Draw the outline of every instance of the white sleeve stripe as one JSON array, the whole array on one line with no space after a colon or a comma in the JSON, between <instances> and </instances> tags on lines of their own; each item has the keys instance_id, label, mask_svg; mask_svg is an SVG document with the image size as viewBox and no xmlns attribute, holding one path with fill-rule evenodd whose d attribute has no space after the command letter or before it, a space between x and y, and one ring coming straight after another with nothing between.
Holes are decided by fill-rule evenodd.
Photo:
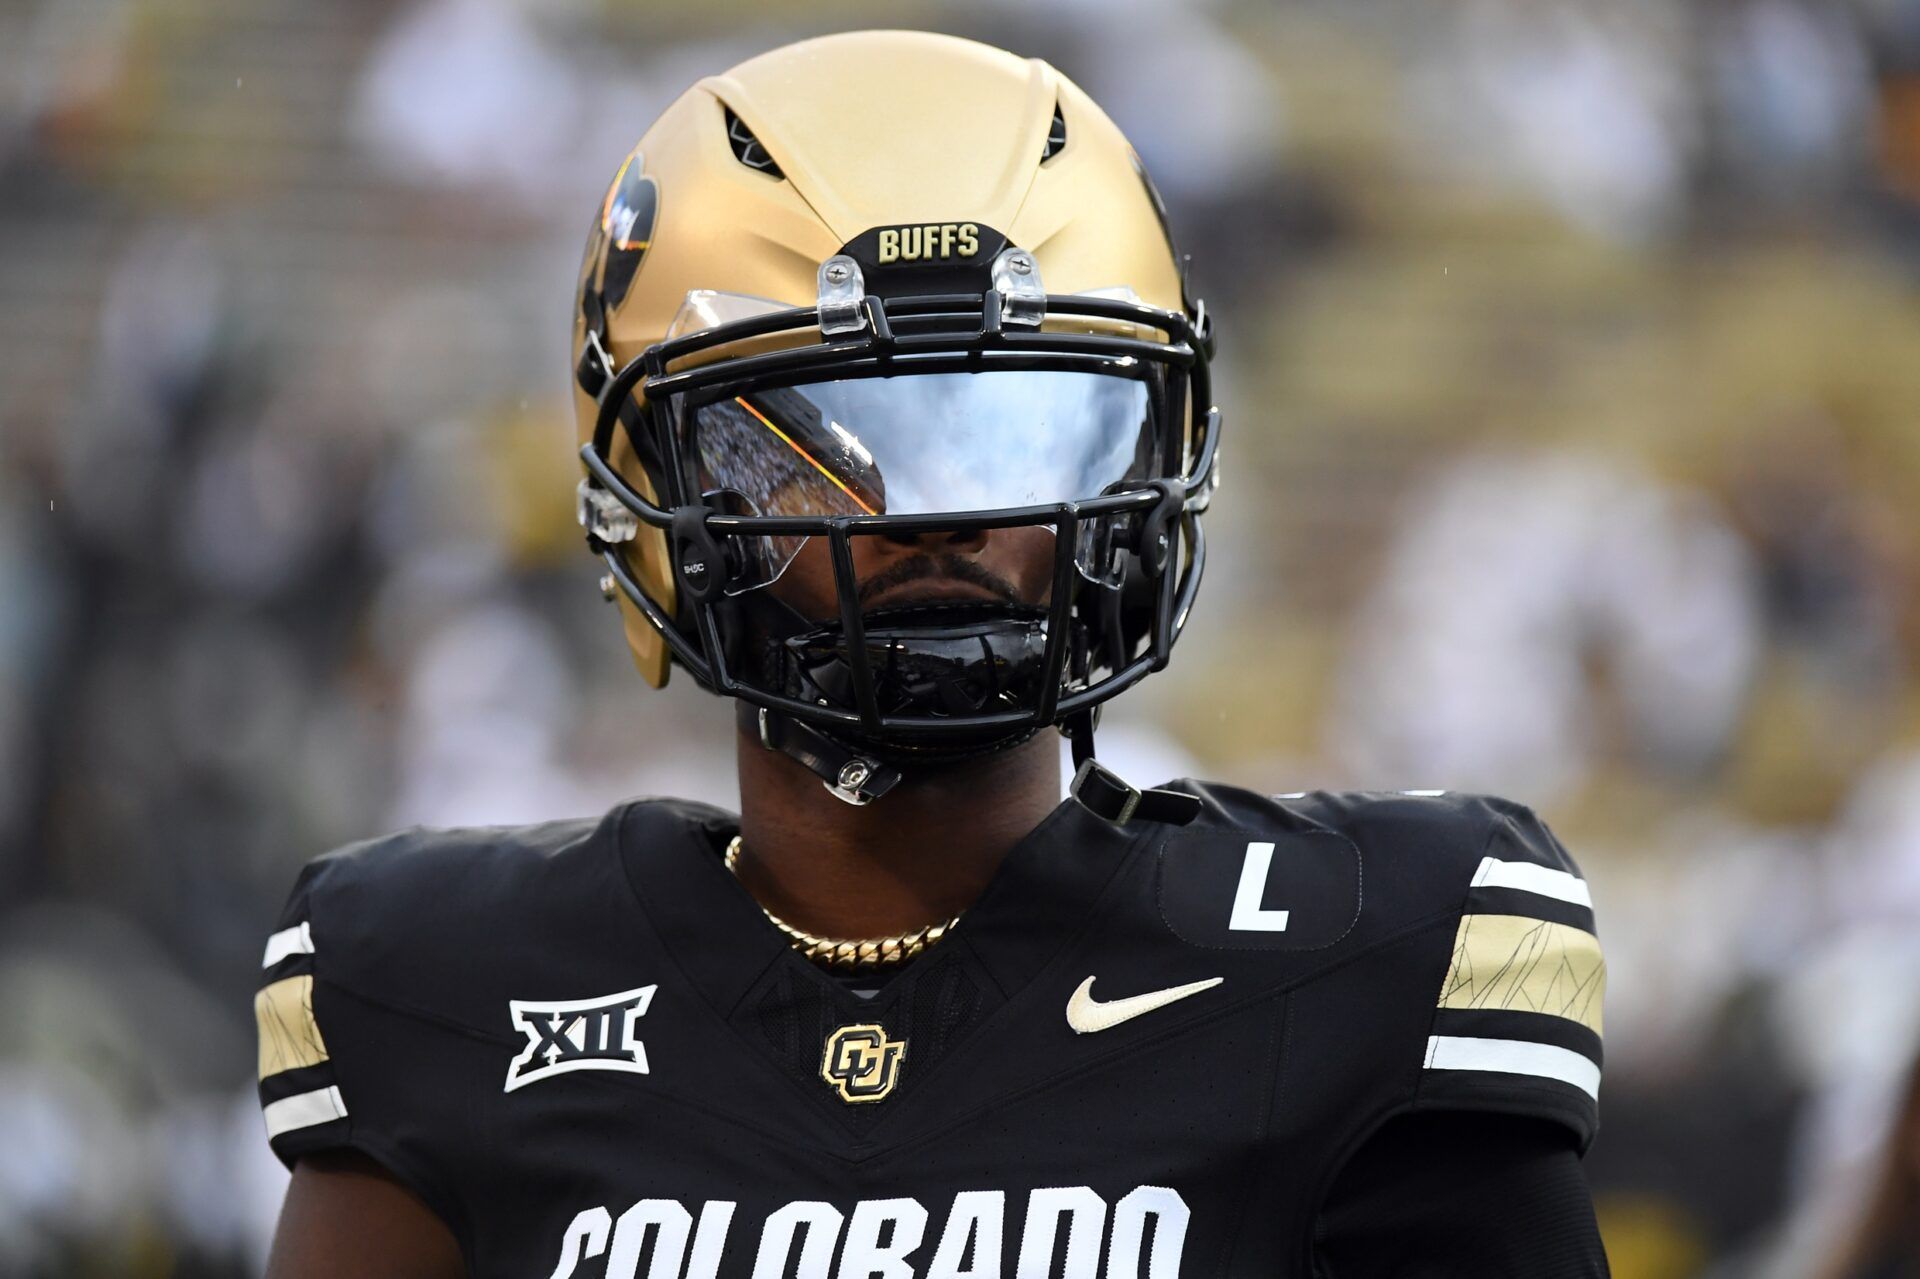
<instances>
[{"instance_id":1,"label":"white sleeve stripe","mask_svg":"<svg viewBox=\"0 0 1920 1279\"><path fill-rule=\"evenodd\" d=\"M291 955L315 953L309 923L304 921L295 926L275 933L268 938L262 963L262 968L269 968Z\"/></svg>"},{"instance_id":2,"label":"white sleeve stripe","mask_svg":"<svg viewBox=\"0 0 1920 1279\"><path fill-rule=\"evenodd\" d=\"M269 1137L273 1138L293 1130L316 1125L346 1117L348 1112L337 1085L291 1096L268 1104L262 1109Z\"/></svg>"},{"instance_id":3,"label":"white sleeve stripe","mask_svg":"<svg viewBox=\"0 0 1920 1279\"><path fill-rule=\"evenodd\" d=\"M1601 1072L1599 1066L1583 1054L1558 1046L1523 1040L1444 1036L1430 1036L1424 1065L1430 1070L1472 1070L1525 1075L1554 1079L1578 1087L1596 1100Z\"/></svg>"},{"instance_id":4,"label":"white sleeve stripe","mask_svg":"<svg viewBox=\"0 0 1920 1279\"><path fill-rule=\"evenodd\" d=\"M1472 886L1509 888L1554 898L1592 909L1592 903L1588 885L1576 875L1529 862L1505 861L1488 856L1483 858L1472 880Z\"/></svg>"}]
</instances>

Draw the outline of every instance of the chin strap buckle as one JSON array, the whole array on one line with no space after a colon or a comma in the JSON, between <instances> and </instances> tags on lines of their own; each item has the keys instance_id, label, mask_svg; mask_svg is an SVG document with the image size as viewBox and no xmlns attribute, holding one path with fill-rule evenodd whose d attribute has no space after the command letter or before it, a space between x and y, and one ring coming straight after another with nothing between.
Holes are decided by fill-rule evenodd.
<instances>
[{"instance_id":1,"label":"chin strap buckle","mask_svg":"<svg viewBox=\"0 0 1920 1279\"><path fill-rule=\"evenodd\" d=\"M1083 807L1116 825L1124 825L1134 816L1143 794L1097 760L1090 757L1081 762L1069 787L1070 793Z\"/></svg>"},{"instance_id":2,"label":"chin strap buckle","mask_svg":"<svg viewBox=\"0 0 1920 1279\"><path fill-rule=\"evenodd\" d=\"M818 776L829 793L852 806L864 806L886 794L901 780L901 770L846 748L805 723L779 712L738 702L737 718L743 730L756 734L763 748L783 752Z\"/></svg>"},{"instance_id":3,"label":"chin strap buckle","mask_svg":"<svg viewBox=\"0 0 1920 1279\"><path fill-rule=\"evenodd\" d=\"M1123 826L1135 818L1170 825L1186 825L1199 816L1203 805L1198 797L1183 792L1161 789L1138 790L1096 759L1090 757L1082 761L1069 788L1070 794L1089 811L1117 826Z\"/></svg>"},{"instance_id":4,"label":"chin strap buckle","mask_svg":"<svg viewBox=\"0 0 1920 1279\"><path fill-rule=\"evenodd\" d=\"M838 799L855 806L865 806L878 796L864 789L878 767L873 762L855 757L847 761L841 768L833 781L825 783L826 789Z\"/></svg>"}]
</instances>

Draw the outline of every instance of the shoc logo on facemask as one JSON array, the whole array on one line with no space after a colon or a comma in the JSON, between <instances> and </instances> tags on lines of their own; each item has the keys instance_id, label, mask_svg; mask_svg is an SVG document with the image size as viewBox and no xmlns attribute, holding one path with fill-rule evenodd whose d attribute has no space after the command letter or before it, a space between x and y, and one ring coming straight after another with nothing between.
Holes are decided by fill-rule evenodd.
<instances>
[{"instance_id":1,"label":"shoc logo on facemask","mask_svg":"<svg viewBox=\"0 0 1920 1279\"><path fill-rule=\"evenodd\" d=\"M876 261L882 265L901 263L941 263L972 259L980 251L979 225L971 222L948 222L884 228L877 231Z\"/></svg>"}]
</instances>

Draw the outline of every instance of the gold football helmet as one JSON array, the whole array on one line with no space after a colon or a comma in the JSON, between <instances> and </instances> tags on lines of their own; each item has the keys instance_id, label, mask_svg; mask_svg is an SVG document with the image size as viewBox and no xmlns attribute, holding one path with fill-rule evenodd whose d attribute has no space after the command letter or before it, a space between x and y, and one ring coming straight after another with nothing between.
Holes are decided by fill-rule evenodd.
<instances>
[{"instance_id":1,"label":"gold football helmet","mask_svg":"<svg viewBox=\"0 0 1920 1279\"><path fill-rule=\"evenodd\" d=\"M1220 418L1210 401L1211 328L1203 306L1188 299L1158 197L1122 133L1082 91L1046 63L944 35L880 30L824 37L780 48L695 85L646 132L613 179L590 232L573 324L584 526L617 594L638 668L657 687L677 660L707 689L735 698L765 743L791 752L853 803L882 794L905 766L1002 747L1056 724L1089 756L1094 707L1165 664L1195 595L1205 554L1199 524L1214 484ZM901 616L860 609L848 546L855 536L1040 526L1056 535L1054 590L1046 608L970 602ZM780 618L766 591L809 537L830 540L840 611L833 620Z\"/></svg>"}]
</instances>

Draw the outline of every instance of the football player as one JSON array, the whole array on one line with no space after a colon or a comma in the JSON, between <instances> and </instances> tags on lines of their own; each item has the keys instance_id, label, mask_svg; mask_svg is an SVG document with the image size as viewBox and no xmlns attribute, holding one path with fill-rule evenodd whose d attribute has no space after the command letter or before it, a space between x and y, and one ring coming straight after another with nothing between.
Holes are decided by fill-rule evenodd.
<instances>
[{"instance_id":1,"label":"football player","mask_svg":"<svg viewBox=\"0 0 1920 1279\"><path fill-rule=\"evenodd\" d=\"M1596 1127L1603 969L1586 883L1538 818L1515 803L1445 793L1266 795L1190 781L1139 791L1093 758L1097 708L1167 662L1196 595L1222 425L1210 393L1211 321L1185 288L1159 203L1130 146L1092 100L1048 65L941 35L874 31L803 41L694 86L638 142L596 212L574 311L584 526L644 677L658 686L672 665L737 706L741 814L664 798L536 827L407 832L342 850L307 867L267 945L258 1008L260 1092L273 1149L294 1170L271 1265L275 1278L471 1276L568 1279L919 1279L1451 1275L1591 1276L1606 1271L1579 1159ZM1055 728L1070 737L1078 771L1064 803Z\"/></svg>"}]
</instances>

